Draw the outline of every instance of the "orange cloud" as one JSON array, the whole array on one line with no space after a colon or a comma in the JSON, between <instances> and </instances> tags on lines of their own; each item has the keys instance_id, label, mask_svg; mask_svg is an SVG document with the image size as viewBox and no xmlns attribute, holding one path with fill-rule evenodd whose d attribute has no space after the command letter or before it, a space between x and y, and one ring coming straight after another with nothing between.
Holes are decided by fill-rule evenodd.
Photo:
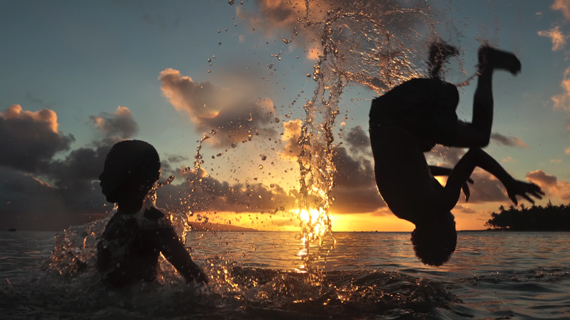
<instances>
[{"instance_id":1,"label":"orange cloud","mask_svg":"<svg viewBox=\"0 0 570 320\"><path fill-rule=\"evenodd\" d=\"M552 51L557 51L563 49L566 45L566 39L569 37L564 35L559 26L556 26L552 28L552 29L544 31L538 31L538 35L550 38L552 42Z\"/></svg>"},{"instance_id":2,"label":"orange cloud","mask_svg":"<svg viewBox=\"0 0 570 320\"><path fill-rule=\"evenodd\" d=\"M0 112L0 116L6 120L11 120L30 121L38 123L44 123L50 128L52 132L57 133L58 131L57 114L53 110L47 109L43 109L39 111L23 111L22 106L15 104L11 106L3 113Z\"/></svg>"},{"instance_id":3,"label":"orange cloud","mask_svg":"<svg viewBox=\"0 0 570 320\"><path fill-rule=\"evenodd\" d=\"M213 138L219 146L228 146L237 142L250 140L255 135L262 133L266 136L274 135L276 131L268 126L276 121L275 107L272 100L268 98L251 99L252 88L240 88L240 90L230 90L218 87L209 82L198 83L188 76L182 76L179 70L168 68L160 72L159 79L164 96L168 99L175 109L188 115L190 119L195 125L198 132L203 133L213 130L217 132Z\"/></svg>"},{"instance_id":4,"label":"orange cloud","mask_svg":"<svg viewBox=\"0 0 570 320\"><path fill-rule=\"evenodd\" d=\"M570 0L555 0L551 7L554 10L562 11L561 12L564 16L566 19L570 19Z\"/></svg>"},{"instance_id":5,"label":"orange cloud","mask_svg":"<svg viewBox=\"0 0 570 320\"><path fill-rule=\"evenodd\" d=\"M0 165L30 172L44 172L48 170L53 156L60 151L68 150L71 144L74 140L73 136L61 134L58 130L57 115L54 110L44 109L37 111L24 111L20 105L15 104L11 106L4 112L0 112L0 152L3 154L0 158Z\"/></svg>"},{"instance_id":6,"label":"orange cloud","mask_svg":"<svg viewBox=\"0 0 570 320\"><path fill-rule=\"evenodd\" d=\"M567 68L564 73L563 79L560 86L561 86L564 92L559 95L557 95L551 98L554 103L554 109L561 109L565 111L570 112L570 68Z\"/></svg>"},{"instance_id":7,"label":"orange cloud","mask_svg":"<svg viewBox=\"0 0 570 320\"><path fill-rule=\"evenodd\" d=\"M126 106L118 106L115 112L111 114L105 112L98 116L90 116L90 118L94 123L96 128L110 138L121 139L126 139L131 137L138 132L138 124L133 118L131 111Z\"/></svg>"},{"instance_id":8,"label":"orange cloud","mask_svg":"<svg viewBox=\"0 0 570 320\"><path fill-rule=\"evenodd\" d=\"M301 152L301 147L298 142L298 140L301 134L302 121L299 119L295 120L291 120L287 122L283 122L283 126L284 130L281 140L287 142L281 155L284 158L296 161Z\"/></svg>"},{"instance_id":9,"label":"orange cloud","mask_svg":"<svg viewBox=\"0 0 570 320\"><path fill-rule=\"evenodd\" d=\"M547 196L554 196L558 197L564 201L570 201L570 183L564 180L559 181L556 176L548 174L541 170L537 170L532 172L527 173L526 178L532 182L540 186Z\"/></svg>"}]
</instances>

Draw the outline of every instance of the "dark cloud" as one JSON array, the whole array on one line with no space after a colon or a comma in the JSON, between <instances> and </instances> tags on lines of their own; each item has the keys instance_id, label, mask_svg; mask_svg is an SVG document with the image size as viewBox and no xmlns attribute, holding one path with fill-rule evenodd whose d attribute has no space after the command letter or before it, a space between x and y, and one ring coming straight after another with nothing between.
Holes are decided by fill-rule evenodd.
<instances>
[{"instance_id":1,"label":"dark cloud","mask_svg":"<svg viewBox=\"0 0 570 320\"><path fill-rule=\"evenodd\" d=\"M131 111L127 107L119 106L114 113L108 113L104 112L97 116L90 116L90 118L98 130L104 134L106 138L110 138L114 140L122 140L130 138L138 133L138 124L133 118Z\"/></svg>"},{"instance_id":2,"label":"dark cloud","mask_svg":"<svg viewBox=\"0 0 570 320\"><path fill-rule=\"evenodd\" d=\"M94 140L91 147L83 147L73 150L62 160L53 160L48 176L54 180L70 210L83 214L92 213L101 213L109 210L110 206L106 202L100 191L98 179L103 170L106 156L113 145L117 142L130 138L138 132L138 124L134 119L131 112L127 107L119 106L114 113L102 113L98 116L90 116L95 128L105 136L100 140Z\"/></svg>"},{"instance_id":3,"label":"dark cloud","mask_svg":"<svg viewBox=\"0 0 570 320\"><path fill-rule=\"evenodd\" d=\"M465 149L459 148L453 148L447 147L440 145L436 145L431 151L425 154L426 158L430 164L442 166L451 168L455 166L455 165L461 158L465 153Z\"/></svg>"},{"instance_id":4,"label":"dark cloud","mask_svg":"<svg viewBox=\"0 0 570 320\"><path fill-rule=\"evenodd\" d=\"M75 221L59 189L51 186L44 182L30 175L8 168L0 166L0 225L4 228L30 229L51 230L57 230L68 226Z\"/></svg>"},{"instance_id":5,"label":"dark cloud","mask_svg":"<svg viewBox=\"0 0 570 320\"><path fill-rule=\"evenodd\" d=\"M469 199L469 203L495 202L510 201L507 196L504 187L501 182L490 174L485 171L481 170L475 170L471 177L475 184L469 184L471 195ZM460 196L460 199L464 199L463 192Z\"/></svg>"},{"instance_id":6,"label":"dark cloud","mask_svg":"<svg viewBox=\"0 0 570 320\"><path fill-rule=\"evenodd\" d=\"M20 105L11 105L4 113L0 113L0 155L0 166L5 166L28 172L41 173L47 171L52 157L58 152L68 150L74 139L72 135L65 135L58 131L57 115L54 111L47 109L43 109L39 111L24 111Z\"/></svg>"},{"instance_id":7,"label":"dark cloud","mask_svg":"<svg viewBox=\"0 0 570 320\"><path fill-rule=\"evenodd\" d=\"M168 68L162 71L159 77L164 95L177 110L186 113L195 125L198 132L205 133L215 129L216 133L213 137L219 146L228 146L234 143L248 140L261 132L264 136L273 135L277 132L268 125L274 123L276 118L275 107L272 101L266 98L252 99L250 95L236 92L226 92L221 88L217 87L209 82L196 83L190 77L181 75L180 71Z\"/></svg>"},{"instance_id":8,"label":"dark cloud","mask_svg":"<svg viewBox=\"0 0 570 320\"><path fill-rule=\"evenodd\" d=\"M221 181L208 175L203 169L188 169L184 172L179 172L177 176L186 180L179 184L172 184L159 188L157 192L158 198L158 205L168 210L197 211L207 211L211 212L218 211L245 212L273 212L280 207L286 210L292 209L295 204L295 198L290 195L277 185L267 187L261 184L230 184L226 181Z\"/></svg>"},{"instance_id":9,"label":"dark cloud","mask_svg":"<svg viewBox=\"0 0 570 320\"><path fill-rule=\"evenodd\" d=\"M500 145L511 147L515 147L528 148L528 146L521 138L515 137L508 137L499 133L494 133L492 134L491 135L491 140L496 143Z\"/></svg>"},{"instance_id":10,"label":"dark cloud","mask_svg":"<svg viewBox=\"0 0 570 320\"><path fill-rule=\"evenodd\" d=\"M386 205L380 195L376 185L373 165L369 157L352 157L343 146L335 149L334 161L337 171L335 175L335 186L330 194L336 199L330 210L339 213L357 213L372 212Z\"/></svg>"},{"instance_id":11,"label":"dark cloud","mask_svg":"<svg viewBox=\"0 0 570 320\"><path fill-rule=\"evenodd\" d=\"M385 205L380 195L376 186L372 159L370 155L370 144L369 139L361 127L354 127L347 135L346 140L351 152L349 153L345 147L336 147L334 151L333 161L336 167L336 172L334 177L335 185L331 193L335 200L331 208L331 210L337 213L353 213L372 212ZM285 129L281 140L287 142L281 155L285 158L297 160L301 150L298 140L301 132L302 120L290 120L292 121L282 123Z\"/></svg>"},{"instance_id":12,"label":"dark cloud","mask_svg":"<svg viewBox=\"0 0 570 320\"><path fill-rule=\"evenodd\" d=\"M359 152L371 155L370 138L362 128L361 125L353 128L346 134L345 139L349 146L350 151L353 153L357 153Z\"/></svg>"},{"instance_id":13,"label":"dark cloud","mask_svg":"<svg viewBox=\"0 0 570 320\"><path fill-rule=\"evenodd\" d=\"M61 159L54 159L55 152L67 150L73 138L58 133L56 112L46 109L37 112L23 111L20 106L15 105L0 115L0 130L9 143L0 142L4 155L0 164L1 173L0 190L4 201L0 208L1 220L23 229L60 229L72 223L83 223L89 214L101 214L109 211L111 207L102 196L98 182L98 177L102 171L106 155L114 143L136 134L138 126L129 109L125 107L118 107L114 113L103 113L99 116L90 117L98 131L103 134L103 139L91 141L90 145L73 150ZM50 182L49 184L17 170L32 172ZM16 145L9 148L10 143Z\"/></svg>"}]
</instances>

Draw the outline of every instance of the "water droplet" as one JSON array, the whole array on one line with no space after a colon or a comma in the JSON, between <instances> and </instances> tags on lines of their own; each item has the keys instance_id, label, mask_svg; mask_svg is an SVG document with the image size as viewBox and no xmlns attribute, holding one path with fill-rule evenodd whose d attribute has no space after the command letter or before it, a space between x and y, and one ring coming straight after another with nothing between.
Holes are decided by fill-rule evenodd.
<instances>
[{"instance_id":1,"label":"water droplet","mask_svg":"<svg viewBox=\"0 0 570 320\"><path fill-rule=\"evenodd\" d=\"M263 169L263 165L259 165L259 167L258 167L260 170Z\"/></svg>"},{"instance_id":2,"label":"water droplet","mask_svg":"<svg viewBox=\"0 0 570 320\"><path fill-rule=\"evenodd\" d=\"M268 158L267 157L266 155L261 155L261 160L264 161Z\"/></svg>"},{"instance_id":3,"label":"water droplet","mask_svg":"<svg viewBox=\"0 0 570 320\"><path fill-rule=\"evenodd\" d=\"M309 78L311 77L311 74L307 74L306 77Z\"/></svg>"},{"instance_id":4,"label":"water droplet","mask_svg":"<svg viewBox=\"0 0 570 320\"><path fill-rule=\"evenodd\" d=\"M227 2L231 5L234 5L235 1L234 0L230 0Z\"/></svg>"},{"instance_id":5,"label":"water droplet","mask_svg":"<svg viewBox=\"0 0 570 320\"><path fill-rule=\"evenodd\" d=\"M219 29L217 29L217 33L221 33L221 30Z\"/></svg>"}]
</instances>

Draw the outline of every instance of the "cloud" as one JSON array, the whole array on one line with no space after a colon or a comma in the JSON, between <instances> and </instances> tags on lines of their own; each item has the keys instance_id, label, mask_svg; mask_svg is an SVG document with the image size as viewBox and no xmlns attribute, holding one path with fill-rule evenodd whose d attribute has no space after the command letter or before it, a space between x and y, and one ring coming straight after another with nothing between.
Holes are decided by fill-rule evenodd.
<instances>
[{"instance_id":1,"label":"cloud","mask_svg":"<svg viewBox=\"0 0 570 320\"><path fill-rule=\"evenodd\" d=\"M138 125L129 109L121 105L112 113L103 112L98 116L89 116L96 130L104 134L103 139L91 141L91 145L72 150L66 157L60 160L53 160L50 167L50 172L45 174L54 180L70 210L83 214L92 213L103 213L110 209L100 191L98 179L103 170L106 157L112 146L119 141L131 138L138 132Z\"/></svg>"},{"instance_id":2,"label":"cloud","mask_svg":"<svg viewBox=\"0 0 570 320\"><path fill-rule=\"evenodd\" d=\"M508 137L503 135L499 133L492 133L491 136L491 140L500 145L511 147L515 147L528 148L528 146L521 138L515 137Z\"/></svg>"},{"instance_id":3,"label":"cloud","mask_svg":"<svg viewBox=\"0 0 570 320\"><path fill-rule=\"evenodd\" d=\"M298 141L300 137L302 125L302 121L299 119L296 120L284 121L283 124L284 131L281 138L286 144L283 151L280 155L284 158L289 159L296 161L301 152L301 147Z\"/></svg>"},{"instance_id":4,"label":"cloud","mask_svg":"<svg viewBox=\"0 0 570 320\"><path fill-rule=\"evenodd\" d=\"M336 166L337 171L334 177L335 186L330 194L336 199L331 208L332 212L341 213L356 213L373 212L381 208L386 206L380 195L376 185L374 170L370 157L354 157L350 155L345 147L336 147L333 160Z\"/></svg>"},{"instance_id":5,"label":"cloud","mask_svg":"<svg viewBox=\"0 0 570 320\"><path fill-rule=\"evenodd\" d=\"M551 98L554 103L554 109L561 109L565 111L570 112L570 75L570 68L567 68L564 73L562 82L560 86L562 87L563 91L560 95L556 95Z\"/></svg>"},{"instance_id":6,"label":"cloud","mask_svg":"<svg viewBox=\"0 0 570 320\"><path fill-rule=\"evenodd\" d=\"M561 12L564 16L566 19L570 19L570 0L555 0L551 7L554 10L562 11Z\"/></svg>"},{"instance_id":7,"label":"cloud","mask_svg":"<svg viewBox=\"0 0 570 320\"><path fill-rule=\"evenodd\" d=\"M556 176L548 174L541 170L537 170L532 172L527 173L526 178L532 182L540 186L547 196L555 196L561 199L566 202L570 201L570 183L562 180L558 180Z\"/></svg>"},{"instance_id":8,"label":"cloud","mask_svg":"<svg viewBox=\"0 0 570 320\"><path fill-rule=\"evenodd\" d=\"M566 45L566 39L569 37L564 35L559 26L556 26L551 29L546 31L538 31L538 35L550 38L552 42L552 51L558 51L563 49Z\"/></svg>"},{"instance_id":9,"label":"cloud","mask_svg":"<svg viewBox=\"0 0 570 320\"><path fill-rule=\"evenodd\" d=\"M162 71L159 76L162 91L164 95L177 110L186 114L195 125L198 132L203 133L215 130L217 134L213 137L219 146L227 146L237 142L249 140L255 135L262 133L266 136L275 134L275 130L269 127L269 124L274 123L276 118L275 107L272 101L267 98L251 99L252 92L246 92L242 90L232 91L220 88L209 82L195 83L191 77L181 75L180 71L169 68Z\"/></svg>"},{"instance_id":10,"label":"cloud","mask_svg":"<svg viewBox=\"0 0 570 320\"><path fill-rule=\"evenodd\" d=\"M465 154L465 150L461 148L453 148L447 147L440 145L436 145L431 151L425 154L426 158L430 164L435 162L438 166L453 167L461 158Z\"/></svg>"},{"instance_id":11,"label":"cloud","mask_svg":"<svg viewBox=\"0 0 570 320\"><path fill-rule=\"evenodd\" d=\"M75 149L62 158L54 159L54 155L60 151L67 150L74 137L62 135L58 130L56 112L46 109L34 112L25 111L18 105L14 105L0 115L0 129L2 136L7 138L8 144L2 140L0 145L5 151L0 164L1 173L4 179L0 187L1 194L7 198L1 211L13 214L15 218L6 221L17 224L19 228L32 229L36 228L55 229L66 227L70 223L84 223L86 214L103 213L112 208L106 202L100 191L97 179L102 170L106 155L114 143L134 135L138 131L138 126L129 109L121 106L113 113L103 113L99 116L91 116L90 118L96 129L105 135L101 140L94 140L87 146ZM36 174L49 183L17 170ZM30 221L28 226L22 221Z\"/></svg>"},{"instance_id":12,"label":"cloud","mask_svg":"<svg viewBox=\"0 0 570 320\"><path fill-rule=\"evenodd\" d=\"M353 128L347 133L345 137L345 141L349 144L350 151L353 153L357 153L359 152L371 155L372 153L370 142L370 138L362 128L361 125Z\"/></svg>"},{"instance_id":13,"label":"cloud","mask_svg":"<svg viewBox=\"0 0 570 320\"><path fill-rule=\"evenodd\" d=\"M4 113L0 112L0 152L2 155L0 158L0 166L6 166L28 172L34 172L38 173L47 171L49 166L49 162L56 153L63 151L68 150L75 137L71 135L65 135L58 131L57 115L53 110L47 109L43 109L39 111L24 111L20 105L15 104L8 108Z\"/></svg>"},{"instance_id":14,"label":"cloud","mask_svg":"<svg viewBox=\"0 0 570 320\"><path fill-rule=\"evenodd\" d=\"M261 184L230 184L226 181L221 181L212 177L203 169L198 170L190 168L186 170L179 170L177 176L184 179L184 183L167 185L158 189L158 205L168 210L219 212L220 211L243 212L274 212L279 208L287 210L292 209L295 204L295 198L277 185L265 186Z\"/></svg>"},{"instance_id":15,"label":"cloud","mask_svg":"<svg viewBox=\"0 0 570 320\"><path fill-rule=\"evenodd\" d=\"M501 159L501 162L505 162L514 163L518 162L518 161L510 156L506 157L508 158Z\"/></svg>"},{"instance_id":16,"label":"cloud","mask_svg":"<svg viewBox=\"0 0 570 320\"><path fill-rule=\"evenodd\" d=\"M359 79L361 83L365 83L378 92L388 89L391 85L380 80L376 75L399 69L401 74L390 73L390 81L397 81L399 77L406 78L410 75L409 53L402 50L402 43L411 48L413 41L418 48L425 44L426 39L421 39L421 33L429 33L429 22L425 12L425 4L421 2L410 3L409 1L388 0L380 1L322 0L307 1L301 0L287 1L257 0L256 11L247 11L240 7L236 8L237 16L248 22L251 30L262 30L267 37L273 37L277 34L285 44L294 43L303 48L307 59L316 60L323 55L322 41L327 40L335 46L334 68L343 70L343 75L350 79ZM333 60L332 56L327 60Z\"/></svg>"},{"instance_id":17,"label":"cloud","mask_svg":"<svg viewBox=\"0 0 570 320\"><path fill-rule=\"evenodd\" d=\"M236 14L239 18L248 22L251 30L261 30L269 38L274 37L277 33L283 40L283 42L287 44L293 41L300 42L305 49L308 58L312 60L316 60L321 51L319 25L309 25L308 21L322 21L325 17L328 10L333 9L324 1L315 1L311 3L311 10L307 10L306 1L302 0L283 1L263 0L256 0L257 11L249 11L245 10L241 7L236 7Z\"/></svg>"},{"instance_id":18,"label":"cloud","mask_svg":"<svg viewBox=\"0 0 570 320\"><path fill-rule=\"evenodd\" d=\"M104 112L97 116L90 116L91 121L94 123L96 129L105 134L105 137L123 140L131 137L138 133L138 124L133 118L131 111L126 107L119 105L114 113L108 113Z\"/></svg>"},{"instance_id":19,"label":"cloud","mask_svg":"<svg viewBox=\"0 0 570 320\"><path fill-rule=\"evenodd\" d=\"M510 201L507 196L503 185L499 180L487 172L481 169L476 169L471 177L475 184L469 184L471 195L468 203L497 202ZM464 199L464 196L462 192L460 199Z\"/></svg>"},{"instance_id":20,"label":"cloud","mask_svg":"<svg viewBox=\"0 0 570 320\"><path fill-rule=\"evenodd\" d=\"M73 216L69 210L59 190L36 178L28 174L4 167L0 167L0 224L5 228L12 228L30 230L59 230L70 225L74 221Z\"/></svg>"},{"instance_id":21,"label":"cloud","mask_svg":"<svg viewBox=\"0 0 570 320\"><path fill-rule=\"evenodd\" d=\"M477 213L477 211L467 206L461 205L456 205L453 210L455 215L457 212L465 214L473 214Z\"/></svg>"}]
</instances>

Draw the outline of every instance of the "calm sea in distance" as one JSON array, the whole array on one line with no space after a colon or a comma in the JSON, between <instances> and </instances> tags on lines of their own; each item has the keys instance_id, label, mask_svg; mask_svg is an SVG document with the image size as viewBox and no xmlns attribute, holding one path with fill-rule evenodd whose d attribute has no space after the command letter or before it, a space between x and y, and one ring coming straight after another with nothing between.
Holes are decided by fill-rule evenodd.
<instances>
[{"instance_id":1,"label":"calm sea in distance","mask_svg":"<svg viewBox=\"0 0 570 320\"><path fill-rule=\"evenodd\" d=\"M142 319L151 318L176 319L407 319L570 319L570 232L459 232L456 251L449 262L440 267L430 267L422 264L414 255L408 233L389 232L369 233L334 233L336 244L329 238L325 243L319 260L315 265L320 271L316 276L301 272L303 250L296 232L189 232L187 242L194 260L213 278L207 287L185 285L167 266L160 283L143 284L122 290L109 290L98 284L91 269L70 272L62 263L50 263L50 253L54 248L54 232L0 232L0 313L3 319L55 318L78 319Z\"/></svg>"}]
</instances>

